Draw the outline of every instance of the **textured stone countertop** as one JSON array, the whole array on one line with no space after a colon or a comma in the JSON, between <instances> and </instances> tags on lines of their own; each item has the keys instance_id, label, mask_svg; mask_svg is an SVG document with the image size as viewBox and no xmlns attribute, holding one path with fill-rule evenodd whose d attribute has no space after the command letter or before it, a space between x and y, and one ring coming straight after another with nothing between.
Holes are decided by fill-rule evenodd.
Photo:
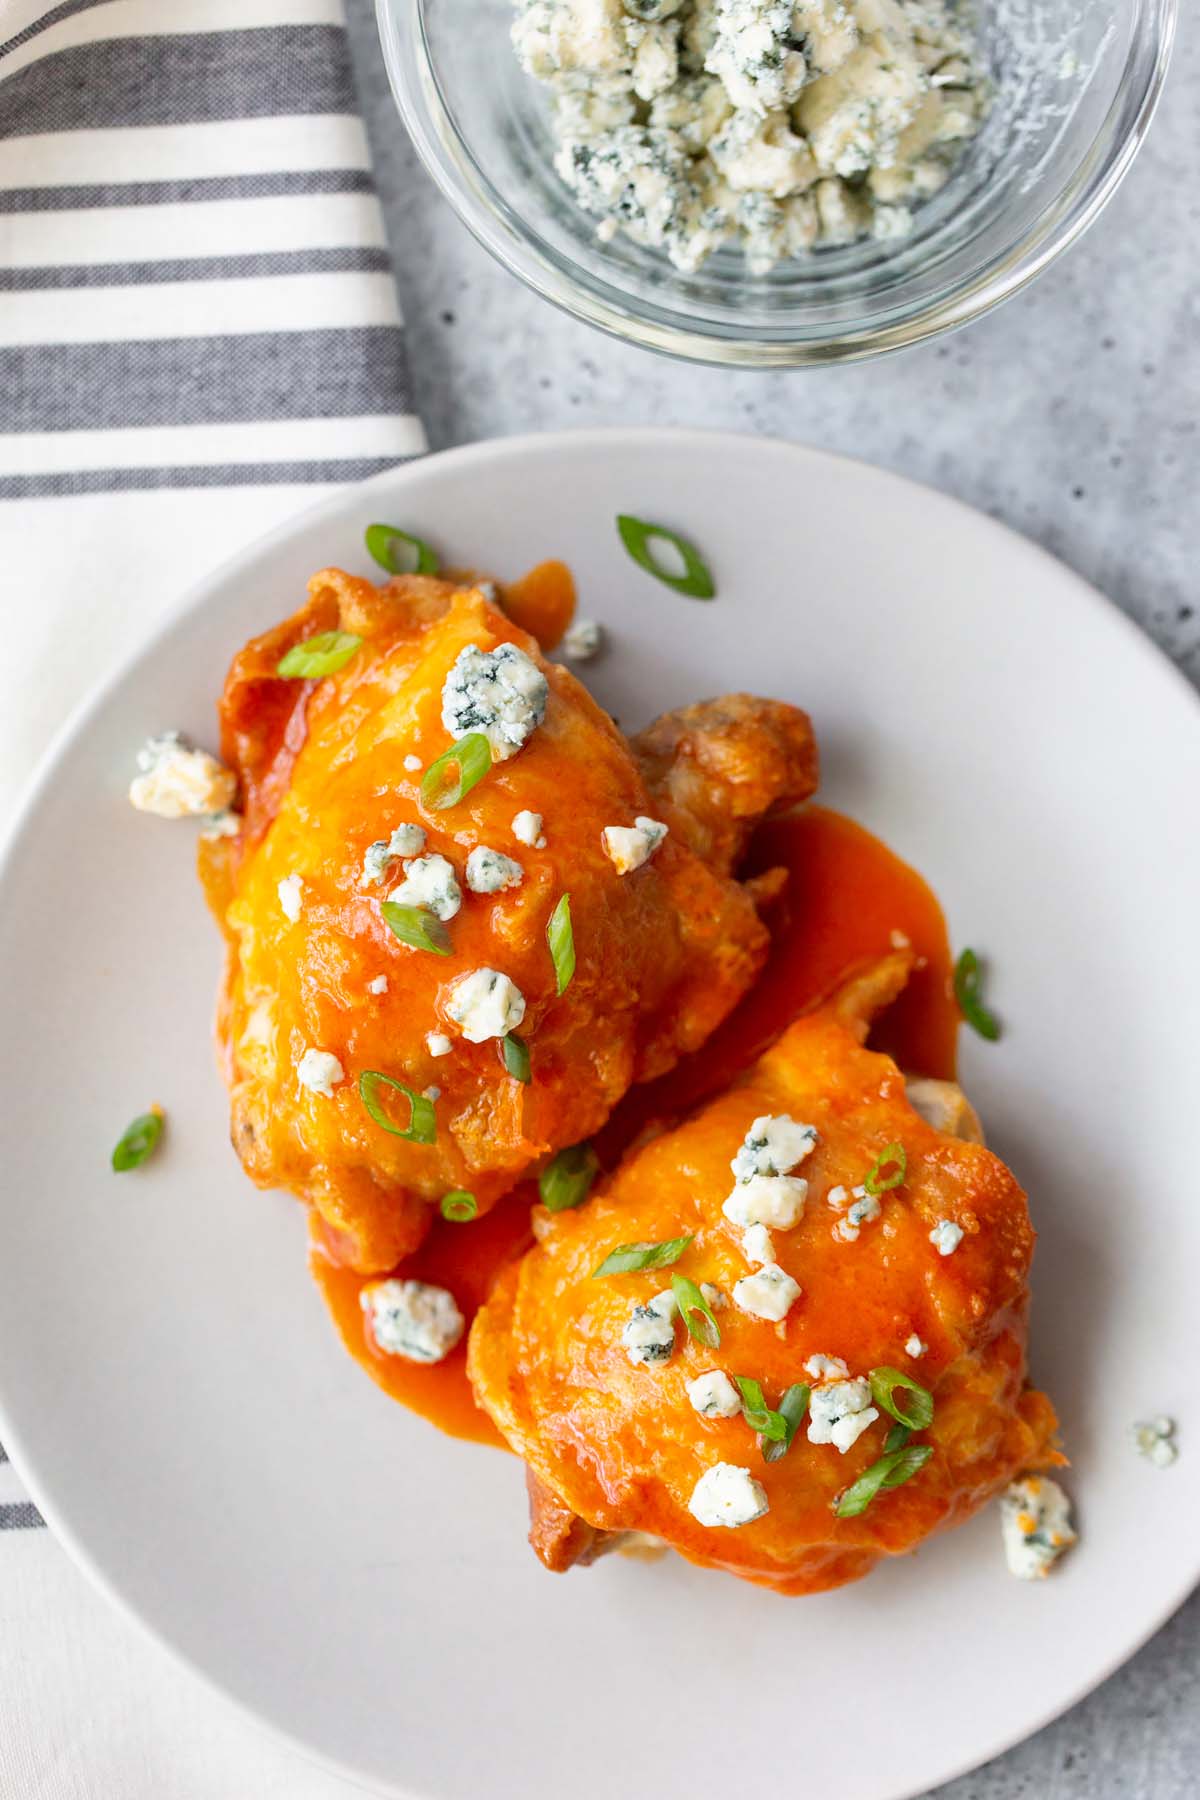
<instances>
[{"instance_id":1,"label":"textured stone countertop","mask_svg":"<svg viewBox=\"0 0 1200 1800\"><path fill-rule=\"evenodd\" d=\"M348 0L357 67L396 262L417 398L434 449L493 436L567 427L665 423L773 434L860 457L951 492L1043 544L1115 600L1200 684L1200 311L1196 250L1200 229L1200 38L1185 29L1156 125L1125 185L1088 237L1023 295L959 334L879 362L824 371L743 374L674 363L608 339L551 308L496 265L465 231L419 167L393 107L378 53L371 0ZM988 1766L939 1790L939 1800L1190 1800L1200 1794L1200 1601L1198 1594L1135 1659L1071 1713Z\"/></svg>"}]
</instances>

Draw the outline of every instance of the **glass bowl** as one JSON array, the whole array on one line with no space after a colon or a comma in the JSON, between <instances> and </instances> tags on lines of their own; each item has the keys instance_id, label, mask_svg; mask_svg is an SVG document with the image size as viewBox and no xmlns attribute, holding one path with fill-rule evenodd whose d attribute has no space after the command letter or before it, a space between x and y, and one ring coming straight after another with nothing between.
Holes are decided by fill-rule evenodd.
<instances>
[{"instance_id":1,"label":"glass bowl","mask_svg":"<svg viewBox=\"0 0 1200 1800\"><path fill-rule=\"evenodd\" d=\"M680 273L664 255L618 236L606 244L555 173L547 90L521 69L510 43L512 0L376 0L385 61L401 112L425 165L467 226L502 264L567 312L640 345L702 362L759 367L801 366L859 359L915 343L974 319L1026 285L1087 228L1117 188L1148 129L1165 77L1174 32L1176 0L984 0L974 10L994 92L989 114L942 191L918 208L910 237L816 250L755 277L737 250L721 249L695 274Z\"/></svg>"}]
</instances>

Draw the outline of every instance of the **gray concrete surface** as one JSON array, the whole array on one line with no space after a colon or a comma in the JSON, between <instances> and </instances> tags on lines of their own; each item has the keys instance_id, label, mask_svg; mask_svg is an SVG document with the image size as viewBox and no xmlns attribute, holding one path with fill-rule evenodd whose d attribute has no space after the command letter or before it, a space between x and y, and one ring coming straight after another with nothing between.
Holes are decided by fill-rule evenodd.
<instances>
[{"instance_id":1,"label":"gray concrete surface","mask_svg":"<svg viewBox=\"0 0 1200 1800\"><path fill-rule=\"evenodd\" d=\"M609 340L553 310L492 262L457 221L420 168L394 110L377 50L372 0L348 0L356 62L395 258L418 400L434 449L516 432L600 425L667 423L767 432L862 457L951 492L1040 542L1111 596L1200 684L1200 281L1200 132L1200 41L1189 18L1155 128L1126 184L1090 235L1022 297L952 338L870 365L803 373L734 373L676 364ZM1200 1599L1198 1594L1137 1657L1072 1712L1002 1758L939 1790L939 1800L1191 1800L1200 1795Z\"/></svg>"}]
</instances>

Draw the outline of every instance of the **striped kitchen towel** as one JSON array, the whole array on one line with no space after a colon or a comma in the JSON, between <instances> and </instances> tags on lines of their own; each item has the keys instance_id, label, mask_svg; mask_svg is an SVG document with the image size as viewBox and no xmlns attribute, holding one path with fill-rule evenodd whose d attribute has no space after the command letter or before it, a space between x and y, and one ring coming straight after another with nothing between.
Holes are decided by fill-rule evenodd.
<instances>
[{"instance_id":1,"label":"striped kitchen towel","mask_svg":"<svg viewBox=\"0 0 1200 1800\"><path fill-rule=\"evenodd\" d=\"M252 538L340 482L355 480L423 450L423 433L411 409L400 317L363 126L357 114L340 0L0 0L0 590L6 653L0 666L0 823L53 732L73 706L194 580ZM0 1449L0 1531L41 1524Z\"/></svg>"},{"instance_id":2,"label":"striped kitchen towel","mask_svg":"<svg viewBox=\"0 0 1200 1800\"><path fill-rule=\"evenodd\" d=\"M363 125L356 110L341 0L0 0L0 586L7 650L0 673L0 818L8 812L36 757L72 706L192 582L233 551L337 483L356 479L423 450L424 436L411 408L400 317Z\"/></svg>"}]
</instances>

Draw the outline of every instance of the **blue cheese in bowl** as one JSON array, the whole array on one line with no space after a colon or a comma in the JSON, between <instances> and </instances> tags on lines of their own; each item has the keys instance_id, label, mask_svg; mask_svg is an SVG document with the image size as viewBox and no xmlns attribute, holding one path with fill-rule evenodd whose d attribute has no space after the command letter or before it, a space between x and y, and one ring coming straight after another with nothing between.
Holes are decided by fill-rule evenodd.
<instances>
[{"instance_id":1,"label":"blue cheese in bowl","mask_svg":"<svg viewBox=\"0 0 1200 1800\"><path fill-rule=\"evenodd\" d=\"M552 94L556 170L606 242L619 232L664 254L689 273L725 244L741 249L755 275L820 245L903 237L914 227L912 207L944 185L966 139L977 133L987 108L987 81L972 37L953 0L517 0L512 38L520 64Z\"/></svg>"}]
</instances>

